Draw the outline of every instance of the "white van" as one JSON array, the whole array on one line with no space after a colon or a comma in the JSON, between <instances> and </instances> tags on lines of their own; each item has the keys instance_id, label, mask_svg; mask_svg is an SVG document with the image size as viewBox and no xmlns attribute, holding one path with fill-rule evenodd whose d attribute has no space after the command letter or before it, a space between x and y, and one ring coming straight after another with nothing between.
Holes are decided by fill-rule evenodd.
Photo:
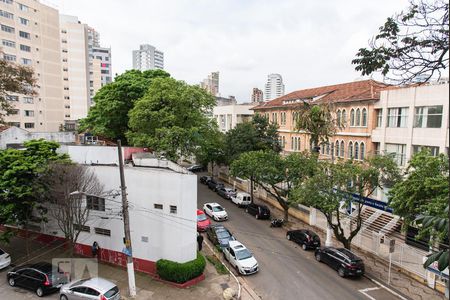
<instances>
[{"instance_id":1,"label":"white van","mask_svg":"<svg viewBox=\"0 0 450 300\"><path fill-rule=\"evenodd\" d=\"M251 199L249 194L248 193L240 192L234 197L231 197L231 201L240 207L244 207L250 204L251 203Z\"/></svg>"}]
</instances>

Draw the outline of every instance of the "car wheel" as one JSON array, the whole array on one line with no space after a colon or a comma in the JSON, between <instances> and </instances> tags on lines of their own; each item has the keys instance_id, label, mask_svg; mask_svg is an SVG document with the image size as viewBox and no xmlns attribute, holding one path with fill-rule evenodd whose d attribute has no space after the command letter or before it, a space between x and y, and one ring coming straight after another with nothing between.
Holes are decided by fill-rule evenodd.
<instances>
[{"instance_id":1,"label":"car wheel","mask_svg":"<svg viewBox=\"0 0 450 300\"><path fill-rule=\"evenodd\" d=\"M338 275L341 277L345 277L345 272L343 268L341 266L338 270Z\"/></svg>"},{"instance_id":2,"label":"car wheel","mask_svg":"<svg viewBox=\"0 0 450 300\"><path fill-rule=\"evenodd\" d=\"M44 293L42 288L40 287L39 286L36 290L36 294L38 297L42 297Z\"/></svg>"},{"instance_id":3,"label":"car wheel","mask_svg":"<svg viewBox=\"0 0 450 300\"><path fill-rule=\"evenodd\" d=\"M15 286L15 282L14 278L10 278L8 281L9 285L11 286Z\"/></svg>"},{"instance_id":4,"label":"car wheel","mask_svg":"<svg viewBox=\"0 0 450 300\"><path fill-rule=\"evenodd\" d=\"M60 298L60 300L68 300L67 296L63 295L61 295Z\"/></svg>"},{"instance_id":5,"label":"car wheel","mask_svg":"<svg viewBox=\"0 0 450 300\"><path fill-rule=\"evenodd\" d=\"M306 244L302 244L302 249L306 251L307 249L307 245Z\"/></svg>"},{"instance_id":6,"label":"car wheel","mask_svg":"<svg viewBox=\"0 0 450 300\"><path fill-rule=\"evenodd\" d=\"M290 234L287 234L286 236L287 240L291 240Z\"/></svg>"},{"instance_id":7,"label":"car wheel","mask_svg":"<svg viewBox=\"0 0 450 300\"><path fill-rule=\"evenodd\" d=\"M321 262L321 254L320 253L316 253L315 257L318 262Z\"/></svg>"}]
</instances>

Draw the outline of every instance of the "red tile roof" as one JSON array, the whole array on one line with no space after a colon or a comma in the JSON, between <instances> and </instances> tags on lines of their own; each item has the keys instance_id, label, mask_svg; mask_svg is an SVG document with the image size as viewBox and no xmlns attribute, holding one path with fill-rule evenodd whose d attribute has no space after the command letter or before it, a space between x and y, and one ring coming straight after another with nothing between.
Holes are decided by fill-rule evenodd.
<instances>
[{"instance_id":1,"label":"red tile roof","mask_svg":"<svg viewBox=\"0 0 450 300\"><path fill-rule=\"evenodd\" d=\"M0 123L0 132L2 132L10 128L10 126L5 125L1 125Z\"/></svg>"},{"instance_id":2,"label":"red tile roof","mask_svg":"<svg viewBox=\"0 0 450 300\"><path fill-rule=\"evenodd\" d=\"M363 81L357 81L346 83L320 87L295 91L283 96L267 102L262 103L252 108L254 110L277 107L294 106L303 100L309 101L313 101L316 103L327 102L336 103L369 100L378 100L380 97L380 91L389 87L389 85L372 80L365 80Z\"/></svg>"}]
</instances>

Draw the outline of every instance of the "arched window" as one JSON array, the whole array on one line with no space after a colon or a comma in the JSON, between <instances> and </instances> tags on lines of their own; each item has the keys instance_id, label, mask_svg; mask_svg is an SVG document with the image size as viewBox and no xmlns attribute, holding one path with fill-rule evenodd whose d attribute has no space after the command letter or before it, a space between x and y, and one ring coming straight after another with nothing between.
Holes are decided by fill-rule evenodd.
<instances>
[{"instance_id":1,"label":"arched window","mask_svg":"<svg viewBox=\"0 0 450 300\"><path fill-rule=\"evenodd\" d=\"M322 148L320 150L322 155L326 154L325 153L325 144L323 144L325 143L321 144L320 148Z\"/></svg>"},{"instance_id":2,"label":"arched window","mask_svg":"<svg viewBox=\"0 0 450 300\"><path fill-rule=\"evenodd\" d=\"M300 137L297 137L297 150L300 150Z\"/></svg>"},{"instance_id":3,"label":"arched window","mask_svg":"<svg viewBox=\"0 0 450 300\"><path fill-rule=\"evenodd\" d=\"M355 126L355 113L354 109L351 109L350 116L350 126Z\"/></svg>"},{"instance_id":4,"label":"arched window","mask_svg":"<svg viewBox=\"0 0 450 300\"><path fill-rule=\"evenodd\" d=\"M340 149L339 145L339 141L336 141L335 144L335 156L338 157L339 157L339 147Z\"/></svg>"},{"instance_id":5,"label":"arched window","mask_svg":"<svg viewBox=\"0 0 450 300\"><path fill-rule=\"evenodd\" d=\"M366 144L362 143L360 145L360 159L363 160L364 160L365 156L365 145Z\"/></svg>"},{"instance_id":6,"label":"arched window","mask_svg":"<svg viewBox=\"0 0 450 300\"><path fill-rule=\"evenodd\" d=\"M364 109L362 109L362 122L361 126L365 126L363 127L367 126L367 111L364 107Z\"/></svg>"},{"instance_id":7,"label":"arched window","mask_svg":"<svg viewBox=\"0 0 450 300\"><path fill-rule=\"evenodd\" d=\"M343 159L345 156L345 146L344 141L341 141L340 146L340 155Z\"/></svg>"},{"instance_id":8,"label":"arched window","mask_svg":"<svg viewBox=\"0 0 450 300\"><path fill-rule=\"evenodd\" d=\"M360 126L361 124L361 116L359 107L356 111L356 117L355 126Z\"/></svg>"},{"instance_id":9,"label":"arched window","mask_svg":"<svg viewBox=\"0 0 450 300\"><path fill-rule=\"evenodd\" d=\"M359 146L358 142L355 142L354 147L354 158L357 159L359 158Z\"/></svg>"},{"instance_id":10,"label":"arched window","mask_svg":"<svg viewBox=\"0 0 450 300\"><path fill-rule=\"evenodd\" d=\"M326 145L326 154L329 155L330 155L330 145L328 142Z\"/></svg>"},{"instance_id":11,"label":"arched window","mask_svg":"<svg viewBox=\"0 0 450 300\"><path fill-rule=\"evenodd\" d=\"M345 128L347 124L347 116L345 108L342 112L341 121L341 127Z\"/></svg>"},{"instance_id":12,"label":"arched window","mask_svg":"<svg viewBox=\"0 0 450 300\"><path fill-rule=\"evenodd\" d=\"M294 150L294 137L291 137L291 150Z\"/></svg>"},{"instance_id":13,"label":"arched window","mask_svg":"<svg viewBox=\"0 0 450 300\"><path fill-rule=\"evenodd\" d=\"M339 109L336 114L336 118L337 126L340 127L341 127L341 121L342 123L341 116L341 112Z\"/></svg>"},{"instance_id":14,"label":"arched window","mask_svg":"<svg viewBox=\"0 0 450 300\"><path fill-rule=\"evenodd\" d=\"M348 158L351 159L353 158L353 142L350 141L348 147Z\"/></svg>"},{"instance_id":15,"label":"arched window","mask_svg":"<svg viewBox=\"0 0 450 300\"><path fill-rule=\"evenodd\" d=\"M286 142L285 136L282 136L282 147L284 150Z\"/></svg>"}]
</instances>

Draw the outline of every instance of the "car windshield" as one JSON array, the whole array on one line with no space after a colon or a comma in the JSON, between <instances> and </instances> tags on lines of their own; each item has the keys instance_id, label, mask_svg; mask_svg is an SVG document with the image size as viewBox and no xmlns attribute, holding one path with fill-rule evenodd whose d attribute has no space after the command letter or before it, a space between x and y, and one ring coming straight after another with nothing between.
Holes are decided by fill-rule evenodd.
<instances>
[{"instance_id":1,"label":"car windshield","mask_svg":"<svg viewBox=\"0 0 450 300\"><path fill-rule=\"evenodd\" d=\"M115 295L119 292L119 290L117 286L114 287L106 292L104 295L105 297L109 298Z\"/></svg>"},{"instance_id":2,"label":"car windshield","mask_svg":"<svg viewBox=\"0 0 450 300\"><path fill-rule=\"evenodd\" d=\"M229 193L235 192L234 191L234 190L230 188L226 188L225 191Z\"/></svg>"},{"instance_id":3,"label":"car windshield","mask_svg":"<svg viewBox=\"0 0 450 300\"><path fill-rule=\"evenodd\" d=\"M1 248L0 250L0 255L6 254L5 253Z\"/></svg>"},{"instance_id":4,"label":"car windshield","mask_svg":"<svg viewBox=\"0 0 450 300\"><path fill-rule=\"evenodd\" d=\"M74 287L82 284L88 280L89 279L83 279L79 280L73 283L70 287Z\"/></svg>"},{"instance_id":5,"label":"car windshield","mask_svg":"<svg viewBox=\"0 0 450 300\"><path fill-rule=\"evenodd\" d=\"M201 214L197 215L197 220L200 221L205 221L207 219L205 215L206 214Z\"/></svg>"},{"instance_id":6,"label":"car windshield","mask_svg":"<svg viewBox=\"0 0 450 300\"><path fill-rule=\"evenodd\" d=\"M225 231L221 230L223 231L218 231L217 234L217 238L220 239L225 239L230 237L231 236L229 232L227 231Z\"/></svg>"},{"instance_id":7,"label":"car windshield","mask_svg":"<svg viewBox=\"0 0 450 300\"><path fill-rule=\"evenodd\" d=\"M220 206L215 206L212 208L214 212L221 212L225 210Z\"/></svg>"},{"instance_id":8,"label":"car windshield","mask_svg":"<svg viewBox=\"0 0 450 300\"><path fill-rule=\"evenodd\" d=\"M242 250L236 251L236 259L238 260L242 260L247 259L252 257L252 255L248 249L244 249Z\"/></svg>"}]
</instances>

